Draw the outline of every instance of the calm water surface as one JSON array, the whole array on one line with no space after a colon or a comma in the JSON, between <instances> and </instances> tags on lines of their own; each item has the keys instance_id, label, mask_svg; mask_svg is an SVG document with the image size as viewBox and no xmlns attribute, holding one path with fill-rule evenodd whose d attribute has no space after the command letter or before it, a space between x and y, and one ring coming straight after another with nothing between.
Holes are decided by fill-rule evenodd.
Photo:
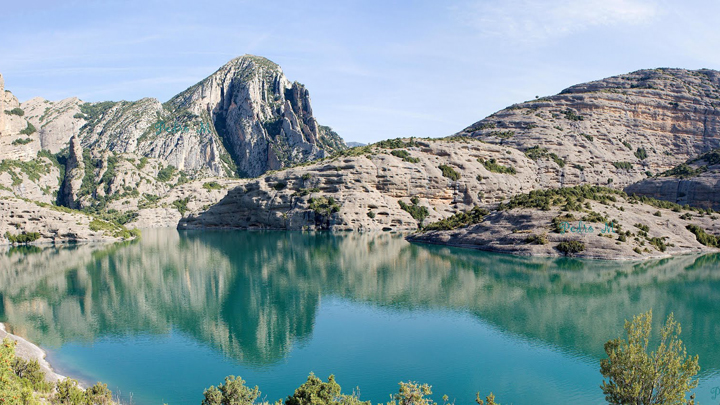
<instances>
[{"instance_id":1,"label":"calm water surface","mask_svg":"<svg viewBox=\"0 0 720 405\"><path fill-rule=\"evenodd\" d=\"M603 404L599 365L605 341L623 334L623 320L652 308L656 329L671 310L684 327L682 337L690 353L700 354L701 383L696 392L700 403L716 405L720 398L713 399L713 389L720 385L720 255L688 256L643 263L624 263L515 257L450 248L410 245L397 235L270 232L178 232L174 230L148 230L140 242L111 246L79 246L62 249L14 249L0 252L0 321L49 351L49 360L60 372L90 384L100 379L126 400L139 404L199 404L204 388L220 383L226 375L239 375L271 401L290 395L313 372L324 379L333 373L346 393L359 386L362 399L384 403L400 381L414 380L431 384L437 401L445 393L458 404L472 404L476 392L494 392L502 404Z\"/></svg>"}]
</instances>

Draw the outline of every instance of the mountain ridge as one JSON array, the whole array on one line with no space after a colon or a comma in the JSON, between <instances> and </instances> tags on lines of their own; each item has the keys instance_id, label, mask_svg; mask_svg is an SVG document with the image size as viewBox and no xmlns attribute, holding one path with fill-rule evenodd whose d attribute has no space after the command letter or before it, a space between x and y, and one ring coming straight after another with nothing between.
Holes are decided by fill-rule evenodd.
<instances>
[{"instance_id":1,"label":"mountain ridge","mask_svg":"<svg viewBox=\"0 0 720 405\"><path fill-rule=\"evenodd\" d=\"M256 145L247 145L241 137L232 142L225 138L226 127L239 128L240 133L258 135L263 148L279 135L286 141L265 149L268 164L285 156L287 165L266 166L266 173L250 179L192 178L157 159L129 155L116 162L101 153L84 159L86 169L95 167L94 179L106 177L113 166L118 180L107 185L99 181L93 196L124 195L94 207L133 214L129 226L173 226L178 223L180 228L303 229L409 231L475 207L493 208L516 195L544 189L591 185L621 189L668 170L720 144L720 71L673 69L647 69L568 87L559 94L512 105L476 122L453 136L435 139L401 138L315 156L323 128L313 119L307 89L280 76L281 68L264 59L237 58L158 107L165 110L169 104L183 123L212 121L214 153L249 153ZM254 62L268 65L246 71ZM82 191L86 176L76 182ZM96 108L116 108L114 103ZM90 119L96 113L85 108ZM245 165L237 170L261 167ZM305 155L313 158L294 160ZM108 125L100 120L95 125Z\"/></svg>"}]
</instances>

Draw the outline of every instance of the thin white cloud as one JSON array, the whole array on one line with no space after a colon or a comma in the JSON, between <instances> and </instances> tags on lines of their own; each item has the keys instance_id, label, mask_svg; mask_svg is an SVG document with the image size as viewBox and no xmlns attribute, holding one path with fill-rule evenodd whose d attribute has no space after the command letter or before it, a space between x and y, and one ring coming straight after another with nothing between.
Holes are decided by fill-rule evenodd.
<instances>
[{"instance_id":1,"label":"thin white cloud","mask_svg":"<svg viewBox=\"0 0 720 405\"><path fill-rule=\"evenodd\" d=\"M658 18L662 13L662 9L657 2L649 0L553 0L549 1L517 0L491 1L481 0L465 4L454 9L457 16L463 23L474 28L484 36L501 37L523 42L540 42L581 32L594 27L645 24Z\"/></svg>"}]
</instances>

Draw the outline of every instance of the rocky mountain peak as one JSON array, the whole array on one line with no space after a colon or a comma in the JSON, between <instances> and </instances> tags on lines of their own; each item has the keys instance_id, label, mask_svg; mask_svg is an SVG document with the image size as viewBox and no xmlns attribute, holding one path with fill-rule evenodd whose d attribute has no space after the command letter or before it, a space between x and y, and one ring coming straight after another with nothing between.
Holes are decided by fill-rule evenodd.
<instances>
[{"instance_id":1,"label":"rocky mountain peak","mask_svg":"<svg viewBox=\"0 0 720 405\"><path fill-rule=\"evenodd\" d=\"M244 55L229 62L205 79L172 98L166 105L175 110L186 110L198 116L208 116L223 143L237 165L237 171L241 176L255 177L269 170L274 170L297 163L323 157L332 152L344 149L345 145L337 135L328 128L320 126L313 116L309 92L302 84L288 80L278 65L265 58L251 55Z\"/></svg>"}]
</instances>

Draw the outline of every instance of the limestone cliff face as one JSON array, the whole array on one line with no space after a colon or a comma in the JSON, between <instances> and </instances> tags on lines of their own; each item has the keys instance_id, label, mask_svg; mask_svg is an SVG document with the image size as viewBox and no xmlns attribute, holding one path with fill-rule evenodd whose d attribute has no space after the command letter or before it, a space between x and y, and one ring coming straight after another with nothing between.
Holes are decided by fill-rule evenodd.
<instances>
[{"instance_id":1,"label":"limestone cliff face","mask_svg":"<svg viewBox=\"0 0 720 405\"><path fill-rule=\"evenodd\" d=\"M555 166L554 170L563 177L565 185L589 183L622 187L645 178L648 171L652 174L666 170L690 158L720 145L720 72L710 70L655 69L639 71L570 87L559 94L513 105L470 126L460 133L495 143L515 147L524 151L537 145L565 161L564 167Z\"/></svg>"},{"instance_id":2,"label":"limestone cliff face","mask_svg":"<svg viewBox=\"0 0 720 405\"><path fill-rule=\"evenodd\" d=\"M269 170L276 170L289 165L323 157L332 152L344 149L344 143L337 135L319 125L313 116L308 89L296 82L291 83L284 75L279 66L264 58L246 55L230 62L206 79L176 96L168 102L169 109L190 111L193 115L209 117L217 133L236 162L239 174L248 177L255 177Z\"/></svg>"},{"instance_id":3,"label":"limestone cliff face","mask_svg":"<svg viewBox=\"0 0 720 405\"><path fill-rule=\"evenodd\" d=\"M79 134L81 129L85 122L80 116L83 102L76 97L67 98L57 102L46 100L40 97L36 97L20 104L21 108L25 111L26 119L37 129L41 148L52 153L57 153L69 145L69 141L72 136Z\"/></svg>"},{"instance_id":4,"label":"limestone cliff face","mask_svg":"<svg viewBox=\"0 0 720 405\"><path fill-rule=\"evenodd\" d=\"M2 107L0 110L0 161L8 159L27 161L36 157L37 153L41 148L37 131L28 120L28 116L15 96L9 91L3 89L0 93L0 103Z\"/></svg>"}]
</instances>

